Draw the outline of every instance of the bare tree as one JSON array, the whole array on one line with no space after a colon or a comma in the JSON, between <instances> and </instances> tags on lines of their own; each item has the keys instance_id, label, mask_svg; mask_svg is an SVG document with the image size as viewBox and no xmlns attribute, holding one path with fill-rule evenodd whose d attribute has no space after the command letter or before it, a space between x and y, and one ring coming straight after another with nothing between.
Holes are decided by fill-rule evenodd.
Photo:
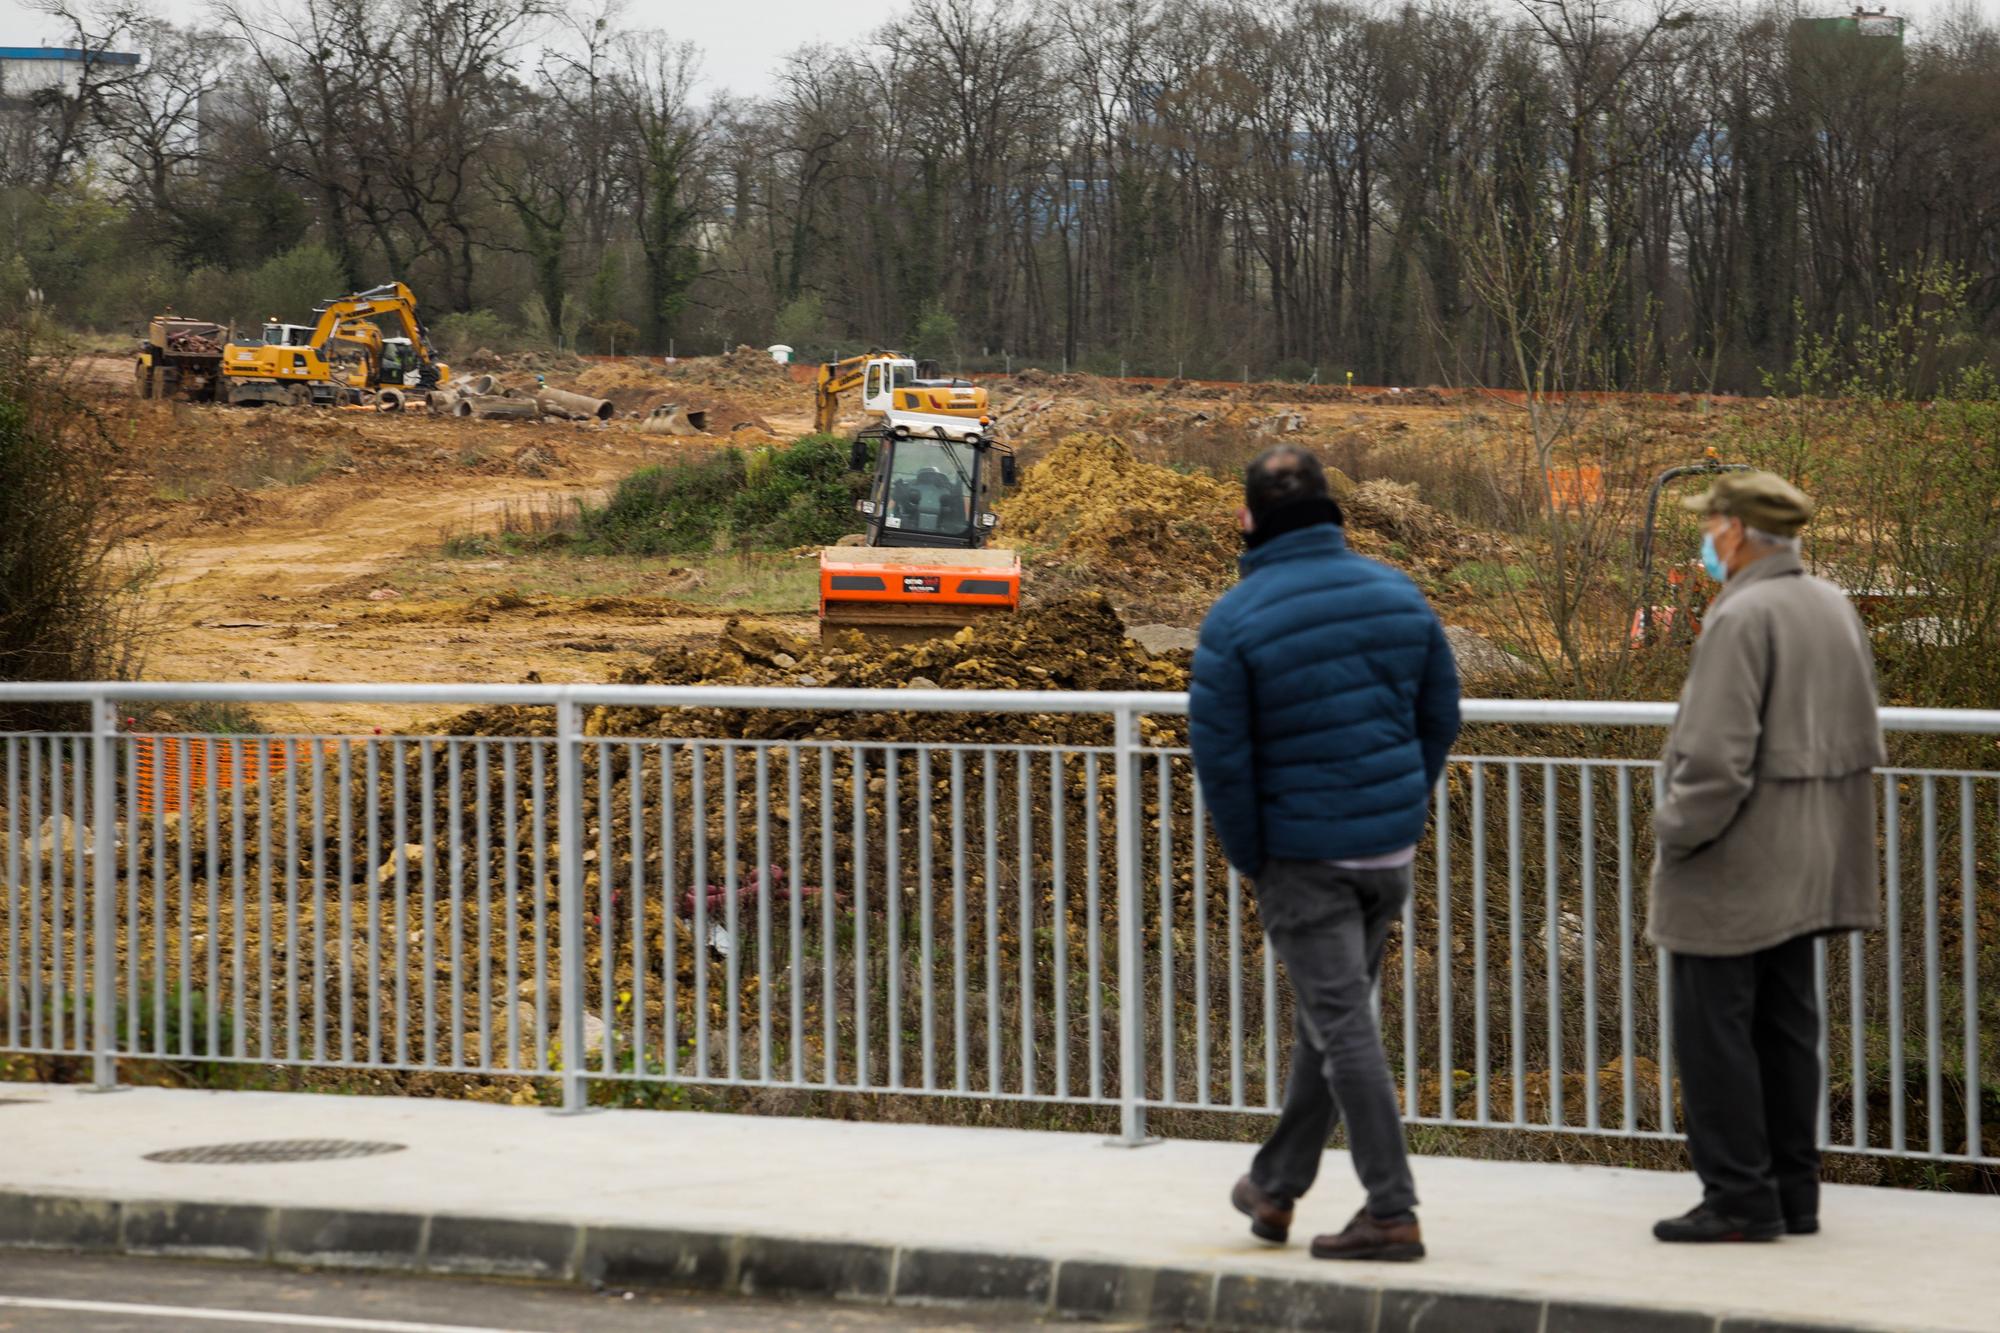
<instances>
[{"instance_id":1,"label":"bare tree","mask_svg":"<svg viewBox=\"0 0 2000 1333\"><path fill-rule=\"evenodd\" d=\"M86 3L81 0L34 0L34 8L65 25L67 42L78 54L75 87L56 86L34 90L17 167L5 173L15 181L44 190L54 188L81 164L105 134L105 100L143 77L139 66L119 62L116 57L132 54L119 48L137 43L136 29L147 21L145 8L132 0L108 0L104 3Z\"/></svg>"},{"instance_id":2,"label":"bare tree","mask_svg":"<svg viewBox=\"0 0 2000 1333\"><path fill-rule=\"evenodd\" d=\"M705 141L706 121L691 104L699 63L694 47L656 32L631 35L621 46L614 88L615 104L628 141L622 164L633 195L634 226L645 269L643 327L654 345L663 345L699 271L698 236L700 188L698 153Z\"/></svg>"},{"instance_id":3,"label":"bare tree","mask_svg":"<svg viewBox=\"0 0 2000 1333\"><path fill-rule=\"evenodd\" d=\"M1488 148L1489 171L1467 190L1459 207L1458 230L1468 288L1491 322L1509 378L1521 390L1526 449L1505 491L1520 501L1520 524L1541 550L1529 563L1536 620L1554 637L1552 653L1528 636L1551 676L1579 684L1599 652L1586 615L1607 590L1620 525L1613 521L1617 492L1602 485L1607 460L1579 430L1587 410L1578 393L1615 377L1619 356L1601 337L1618 303L1627 257L1617 243L1627 199L1616 183L1641 131L1619 104L1634 70L1658 52L1664 35L1686 27L1694 14L1682 0L1659 0L1629 23L1620 0L1518 0L1529 21L1525 37L1510 53L1513 75ZM1555 115L1531 115L1538 103L1552 104Z\"/></svg>"}]
</instances>

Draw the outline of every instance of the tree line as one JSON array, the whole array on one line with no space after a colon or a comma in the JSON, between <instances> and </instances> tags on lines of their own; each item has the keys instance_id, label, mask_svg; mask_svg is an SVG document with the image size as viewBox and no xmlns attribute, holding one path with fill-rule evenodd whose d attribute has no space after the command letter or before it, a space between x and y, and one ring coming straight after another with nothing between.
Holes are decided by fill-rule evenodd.
<instances>
[{"instance_id":1,"label":"tree line","mask_svg":"<svg viewBox=\"0 0 2000 1333\"><path fill-rule=\"evenodd\" d=\"M1701 0L1445 0L1405 6L1324 0L914 0L862 41L794 50L756 97L705 93L699 52L609 0L586 9L539 0L220 0L207 22L179 27L126 0L49 0L83 49L141 52L139 66L87 64L73 93L45 93L0 110L0 301L40 304L70 324L126 328L164 304L216 318L302 317L311 300L399 276L468 339L661 352L782 339L813 355L895 341L965 366L1010 362L1195 375L1271 374L1373 383L1467 382L1758 391L1771 373L1886 307L1919 310L1942 272L1963 285L1968 356L1991 357L2000 304L2000 30L1969 11L1944 16L1903 41L1799 22L1820 13L1779 4L1725 10Z\"/></svg>"}]
</instances>

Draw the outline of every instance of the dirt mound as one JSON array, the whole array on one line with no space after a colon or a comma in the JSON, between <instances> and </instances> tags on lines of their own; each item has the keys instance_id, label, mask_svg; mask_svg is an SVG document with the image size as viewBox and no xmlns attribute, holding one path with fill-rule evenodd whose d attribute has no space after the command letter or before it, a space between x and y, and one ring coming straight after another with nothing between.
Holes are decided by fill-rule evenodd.
<instances>
[{"instance_id":1,"label":"dirt mound","mask_svg":"<svg viewBox=\"0 0 2000 1333\"><path fill-rule=\"evenodd\" d=\"M1340 499L1351 520L1374 531L1403 546L1411 555L1422 557L1453 557L1468 553L1478 545L1454 518L1421 500L1417 485L1378 479L1358 483Z\"/></svg>"},{"instance_id":2,"label":"dirt mound","mask_svg":"<svg viewBox=\"0 0 2000 1333\"><path fill-rule=\"evenodd\" d=\"M1066 393L1011 395L995 405L995 432L1018 447L1027 446L1031 451L1052 444L1073 433L1104 429L1105 405L1088 398Z\"/></svg>"},{"instance_id":3,"label":"dirt mound","mask_svg":"<svg viewBox=\"0 0 2000 1333\"><path fill-rule=\"evenodd\" d=\"M1013 375L1014 382L1022 386L1060 390L1067 392L1077 392L1100 389L1102 384L1094 378L1077 372L1049 372L1038 367L1027 367Z\"/></svg>"},{"instance_id":4,"label":"dirt mound","mask_svg":"<svg viewBox=\"0 0 2000 1333\"><path fill-rule=\"evenodd\" d=\"M1372 394L1357 396L1356 401L1369 406L1443 406L1447 404L1446 392L1436 387L1406 388L1392 388Z\"/></svg>"},{"instance_id":5,"label":"dirt mound","mask_svg":"<svg viewBox=\"0 0 2000 1333\"><path fill-rule=\"evenodd\" d=\"M1233 514L1240 500L1235 487L1203 474L1186 473L1138 460L1122 438L1082 432L1064 438L1050 454L1028 470L1017 493L1000 504L1003 532L1011 542L1035 548L1041 559L1086 566L1109 586L1127 588L1154 585L1169 579L1181 591L1209 595L1233 581L1239 541Z\"/></svg>"},{"instance_id":6,"label":"dirt mound","mask_svg":"<svg viewBox=\"0 0 2000 1333\"><path fill-rule=\"evenodd\" d=\"M1173 658L1153 656L1126 635L1124 623L1103 595L1071 597L1019 616L994 618L945 638L892 649L874 645L851 633L815 643L766 624L730 620L714 647L670 647L643 667L628 669L616 679L623 684L982 689L1117 690L1173 691L1186 688L1186 667ZM590 734L781 739L834 736L868 739L1097 743L1108 736L1103 718L892 714L843 715L822 713L599 709L588 720ZM547 710L500 708L464 713L443 724L451 735L549 734Z\"/></svg>"},{"instance_id":7,"label":"dirt mound","mask_svg":"<svg viewBox=\"0 0 2000 1333\"><path fill-rule=\"evenodd\" d=\"M522 446L513 453L511 465L514 471L526 476L538 478L546 477L555 472L569 470L571 465L552 447L546 444L532 443Z\"/></svg>"},{"instance_id":8,"label":"dirt mound","mask_svg":"<svg viewBox=\"0 0 2000 1333\"><path fill-rule=\"evenodd\" d=\"M740 344L732 351L717 357L691 358L680 360L666 371L671 378L725 388L770 392L794 392L797 388L788 369L772 360L768 352Z\"/></svg>"},{"instance_id":9,"label":"dirt mound","mask_svg":"<svg viewBox=\"0 0 2000 1333\"><path fill-rule=\"evenodd\" d=\"M634 359L593 363L576 376L571 386L575 392L610 400L620 412L631 412L658 401L670 386L663 366L643 359Z\"/></svg>"}]
</instances>

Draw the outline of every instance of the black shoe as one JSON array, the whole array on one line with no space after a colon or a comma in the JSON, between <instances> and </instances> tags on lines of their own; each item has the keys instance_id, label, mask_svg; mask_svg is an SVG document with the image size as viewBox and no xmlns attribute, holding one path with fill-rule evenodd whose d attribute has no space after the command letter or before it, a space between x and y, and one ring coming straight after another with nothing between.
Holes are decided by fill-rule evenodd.
<instances>
[{"instance_id":1,"label":"black shoe","mask_svg":"<svg viewBox=\"0 0 2000 1333\"><path fill-rule=\"evenodd\" d=\"M1286 1244L1294 1209L1292 1201L1270 1193L1256 1186L1249 1175L1242 1176L1232 1190L1231 1201L1236 1209L1251 1219L1251 1233L1258 1238L1276 1244Z\"/></svg>"},{"instance_id":2,"label":"black shoe","mask_svg":"<svg viewBox=\"0 0 2000 1333\"><path fill-rule=\"evenodd\" d=\"M1755 1220L1732 1217L1712 1209L1705 1202L1679 1217L1662 1220L1654 1225L1654 1236L1662 1242L1695 1243L1761 1242L1776 1240L1786 1230L1786 1224L1779 1219Z\"/></svg>"},{"instance_id":3,"label":"black shoe","mask_svg":"<svg viewBox=\"0 0 2000 1333\"><path fill-rule=\"evenodd\" d=\"M1817 1214L1785 1218L1784 1224L1785 1234L1798 1236L1819 1234L1820 1226Z\"/></svg>"}]
</instances>

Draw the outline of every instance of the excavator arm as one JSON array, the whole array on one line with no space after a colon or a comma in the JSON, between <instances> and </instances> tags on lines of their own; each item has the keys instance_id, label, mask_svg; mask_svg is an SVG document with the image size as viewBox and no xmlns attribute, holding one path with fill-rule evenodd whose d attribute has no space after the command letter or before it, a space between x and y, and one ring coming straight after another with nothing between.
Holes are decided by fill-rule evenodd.
<instances>
[{"instance_id":1,"label":"excavator arm","mask_svg":"<svg viewBox=\"0 0 2000 1333\"><path fill-rule=\"evenodd\" d=\"M816 388L814 430L816 434L833 434L837 427L840 395L861 385L869 361L881 353L871 353L843 359L837 362L822 363L819 369Z\"/></svg>"},{"instance_id":2,"label":"excavator arm","mask_svg":"<svg viewBox=\"0 0 2000 1333\"><path fill-rule=\"evenodd\" d=\"M870 362L885 360L908 360L896 351L872 350L863 354L820 365L816 386L814 431L819 434L836 434L841 395L862 385Z\"/></svg>"},{"instance_id":3,"label":"excavator arm","mask_svg":"<svg viewBox=\"0 0 2000 1333\"><path fill-rule=\"evenodd\" d=\"M425 328L415 315L416 297L404 283L395 282L328 302L316 308L311 344L323 348L335 336L344 336L342 325L392 316L417 351L420 363L435 369L441 382L448 377L448 369L438 360Z\"/></svg>"}]
</instances>

